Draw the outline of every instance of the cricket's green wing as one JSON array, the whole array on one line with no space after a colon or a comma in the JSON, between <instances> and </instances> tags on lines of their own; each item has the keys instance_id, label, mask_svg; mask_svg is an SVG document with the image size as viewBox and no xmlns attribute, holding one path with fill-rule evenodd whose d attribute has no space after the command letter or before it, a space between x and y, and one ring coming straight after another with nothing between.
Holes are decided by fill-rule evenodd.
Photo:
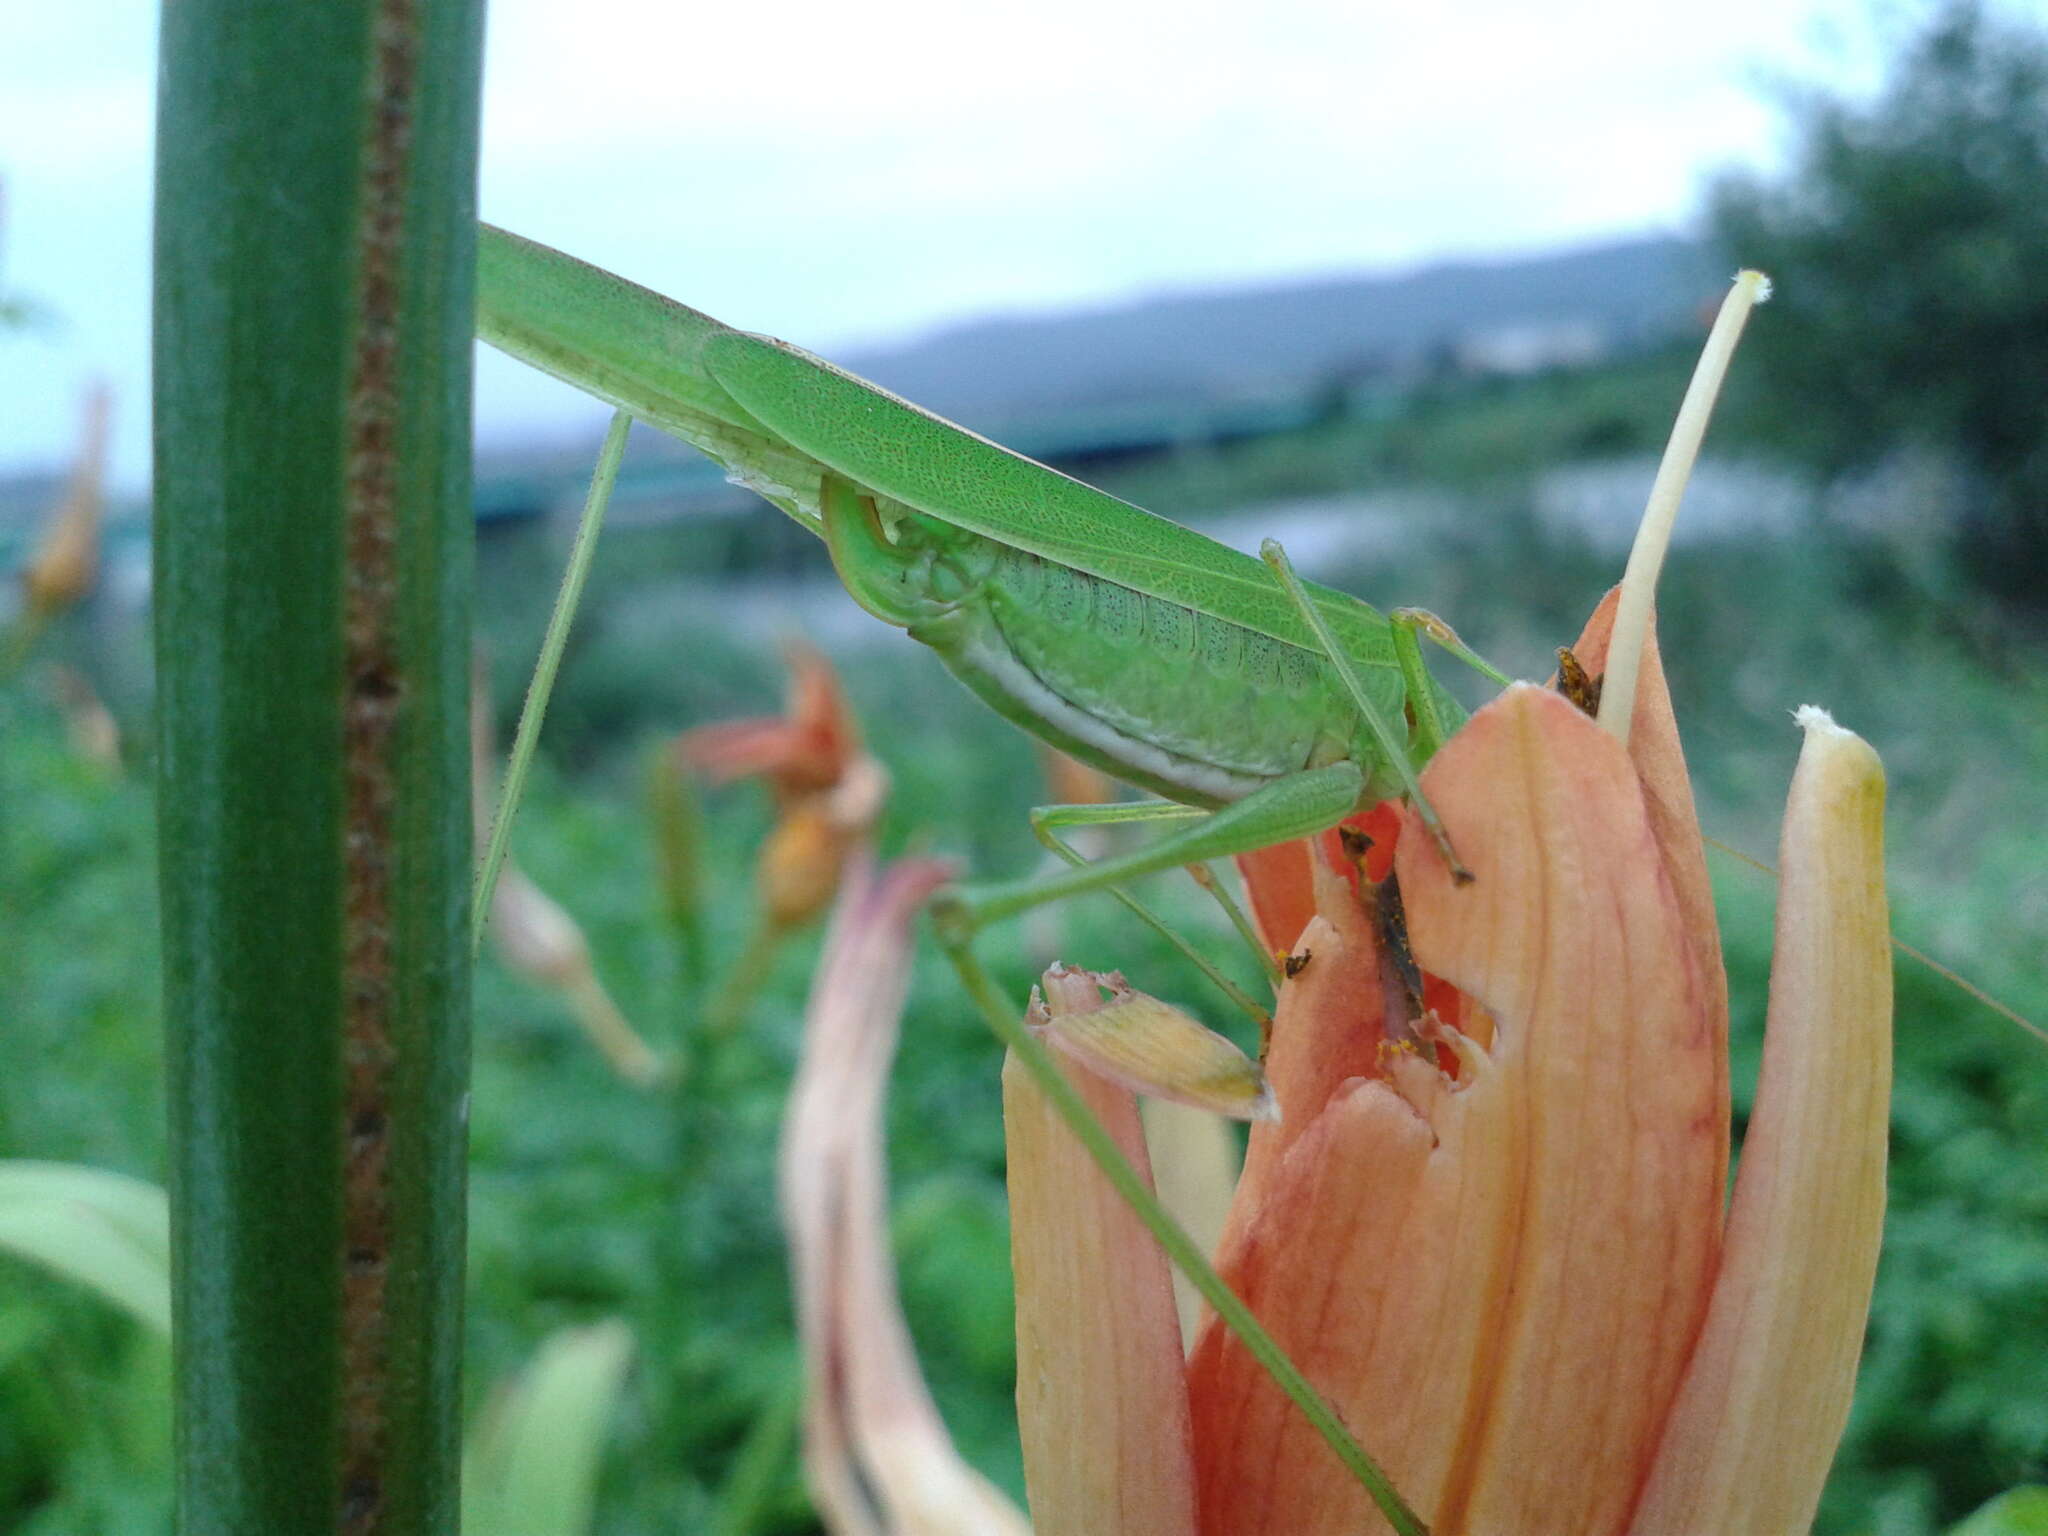
<instances>
[{"instance_id":1,"label":"cricket's green wing","mask_svg":"<svg viewBox=\"0 0 2048 1536\"><path fill-rule=\"evenodd\" d=\"M713 379L703 363L704 346L715 336L739 334L704 314L546 246L486 224L479 227L477 334L499 349L696 446L741 481L817 532L819 463L762 426Z\"/></svg>"},{"instance_id":2,"label":"cricket's green wing","mask_svg":"<svg viewBox=\"0 0 2048 1536\"><path fill-rule=\"evenodd\" d=\"M1320 646L1263 562L1021 456L784 342L727 329L703 342L702 358L711 376L738 404L788 443L859 484L936 518L1039 556L1317 652ZM1337 640L1364 667L1394 666L1387 623L1375 611L1345 593L1309 585Z\"/></svg>"},{"instance_id":3,"label":"cricket's green wing","mask_svg":"<svg viewBox=\"0 0 2048 1536\"><path fill-rule=\"evenodd\" d=\"M1263 563L1011 452L786 344L734 330L688 307L536 242L484 224L479 244L478 333L491 344L693 444L744 483L817 532L820 476L825 467L918 511L1014 547L1311 650L1317 643ZM1364 668L1393 668L1388 626L1372 609L1345 594L1309 585L1339 642Z\"/></svg>"}]
</instances>

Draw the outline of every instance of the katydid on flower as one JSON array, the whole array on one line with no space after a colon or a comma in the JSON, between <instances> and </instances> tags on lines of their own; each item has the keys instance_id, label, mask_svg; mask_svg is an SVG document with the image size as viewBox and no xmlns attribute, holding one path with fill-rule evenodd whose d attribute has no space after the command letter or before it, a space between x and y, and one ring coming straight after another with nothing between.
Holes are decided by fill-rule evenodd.
<instances>
[{"instance_id":1,"label":"katydid on flower","mask_svg":"<svg viewBox=\"0 0 2048 1536\"><path fill-rule=\"evenodd\" d=\"M1346 594L1302 582L1274 543L1256 560L1017 455L781 342L741 332L562 254L486 226L479 251L479 334L497 347L691 443L826 541L839 575L860 605L927 644L985 703L1055 746L1173 803L1060 809L1066 825L1088 819L1169 821L1170 831L1151 845L1046 879L960 889L935 898L934 927L969 996L1164 1250L1402 1534L1426 1530L1326 1400L1172 1219L1000 993L969 946L980 926L1058 897L1119 885L1135 876L1320 834L1385 799L1405 794L1454 881L1488 880L1487 870L1466 871L1416 779L1419 766L1463 720L1463 711L1423 668L1419 639L1431 638L1487 671L1440 621L1419 612L1385 616ZM1623 740L1660 548L1742 319L1765 285L1745 273L1717 322L1654 491L1616 620L1600 723ZM1120 1041L1119 1060L1142 1048L1155 1094L1214 1054L1175 1043L1154 1009L1145 1041ZM1248 1117L1273 1107L1256 1068L1226 1076L1239 1087L1229 1111Z\"/></svg>"},{"instance_id":2,"label":"katydid on flower","mask_svg":"<svg viewBox=\"0 0 2048 1536\"><path fill-rule=\"evenodd\" d=\"M974 890L968 903L974 927L1041 902L1165 868L1254 850L1325 830L1382 799L1407 794L1459 879L1469 877L1416 783L1416 770L1463 719L1463 710L1423 667L1418 637L1430 638L1504 683L1433 616L1408 610L1385 616L1352 596L1298 579L1275 544L1258 560L1016 454L783 342L743 332L554 250L486 225L479 253L479 335L501 349L689 442L827 542L840 577L859 604L925 643L991 708L1052 744L1174 804L1112 809L1117 819L1173 819L1173 830L1150 846L1045 881ZM1066 824L1103 813L1075 809Z\"/></svg>"}]
</instances>

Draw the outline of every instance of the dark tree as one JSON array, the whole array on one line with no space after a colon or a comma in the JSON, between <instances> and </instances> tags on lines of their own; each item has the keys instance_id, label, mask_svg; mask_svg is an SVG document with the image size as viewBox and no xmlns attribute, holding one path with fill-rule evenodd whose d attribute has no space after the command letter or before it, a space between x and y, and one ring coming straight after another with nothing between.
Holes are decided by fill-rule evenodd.
<instances>
[{"instance_id":1,"label":"dark tree","mask_svg":"<svg viewBox=\"0 0 2048 1536\"><path fill-rule=\"evenodd\" d=\"M2048 32L1970 0L1948 0L1899 54L1878 97L1859 103L1805 91L1793 99L1800 144L1795 168L1782 182L1737 175L1715 187L1710 210L1714 234L1725 254L1777 278L1778 298L1750 342L1762 434L1830 473L1866 469L1902 449L1931 447L1962 469L1971 489L1951 531L1965 565L1987 588L2032 607L2048 607L2048 162Z\"/></svg>"}]
</instances>

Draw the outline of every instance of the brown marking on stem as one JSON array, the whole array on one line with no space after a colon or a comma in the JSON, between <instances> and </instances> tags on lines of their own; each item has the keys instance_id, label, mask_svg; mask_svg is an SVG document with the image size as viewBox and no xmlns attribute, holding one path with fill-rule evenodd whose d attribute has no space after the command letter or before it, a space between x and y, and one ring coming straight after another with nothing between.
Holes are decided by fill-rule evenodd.
<instances>
[{"instance_id":1,"label":"brown marking on stem","mask_svg":"<svg viewBox=\"0 0 2048 1536\"><path fill-rule=\"evenodd\" d=\"M358 316L348 400L345 528L343 769L344 777L343 1028L343 1242L337 1260L342 1296L342 1410L336 1495L339 1530L366 1536L385 1528L385 1463L390 1451L391 1081L398 1058L393 1033L398 1002L393 946L398 758L409 700L398 637L400 394L406 192L420 82L417 0L380 0L371 19L371 72L364 117L361 199L357 236Z\"/></svg>"}]
</instances>

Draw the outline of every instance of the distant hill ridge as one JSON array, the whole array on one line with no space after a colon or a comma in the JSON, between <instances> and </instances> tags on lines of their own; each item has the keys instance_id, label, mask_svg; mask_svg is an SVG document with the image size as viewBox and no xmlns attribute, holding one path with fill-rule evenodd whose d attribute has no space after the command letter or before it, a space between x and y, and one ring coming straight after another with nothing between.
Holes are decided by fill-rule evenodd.
<instances>
[{"instance_id":1,"label":"distant hill ridge","mask_svg":"<svg viewBox=\"0 0 2048 1536\"><path fill-rule=\"evenodd\" d=\"M1007 317L948 328L910 346L847 357L846 366L940 413L977 421L1140 403L1156 407L1297 392L1317 381L1408 375L1435 358L1450 359L1515 335L1539 357L1543 336L1608 353L1654 344L1689 329L1717 285L1709 256L1694 242L1659 235L1532 257L1434 263L1406 272L1167 296L1089 312Z\"/></svg>"}]
</instances>

